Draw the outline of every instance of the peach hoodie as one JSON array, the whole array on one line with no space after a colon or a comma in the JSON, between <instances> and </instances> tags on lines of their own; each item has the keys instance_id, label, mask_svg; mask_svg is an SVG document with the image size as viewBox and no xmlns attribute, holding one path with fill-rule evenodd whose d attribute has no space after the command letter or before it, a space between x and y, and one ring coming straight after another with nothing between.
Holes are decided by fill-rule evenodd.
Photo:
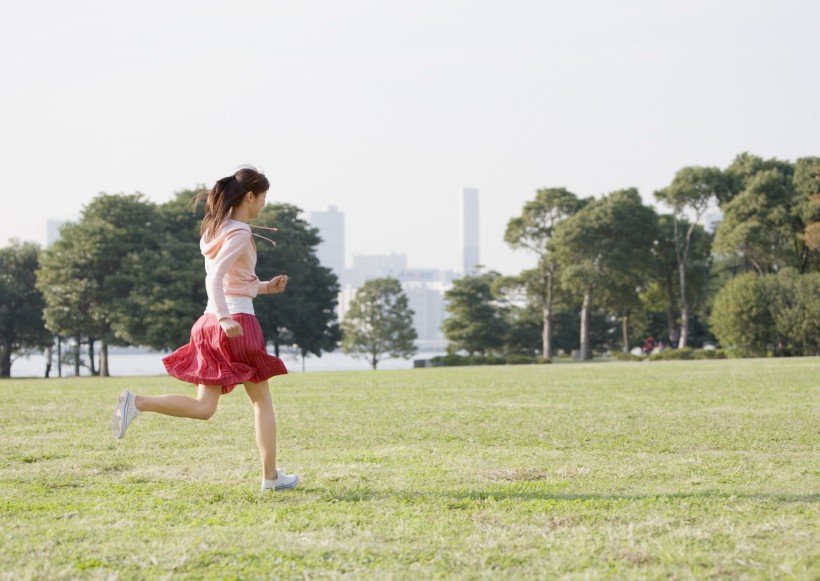
<instances>
[{"instance_id":1,"label":"peach hoodie","mask_svg":"<svg viewBox=\"0 0 820 581\"><path fill-rule=\"evenodd\" d=\"M257 255L250 228L246 223L231 219L227 219L214 238L206 243L204 236L200 241L201 251L205 258L207 303L205 313L213 313L218 320L231 316L224 295L253 297L267 292L266 282L261 282L255 273Z\"/></svg>"}]
</instances>

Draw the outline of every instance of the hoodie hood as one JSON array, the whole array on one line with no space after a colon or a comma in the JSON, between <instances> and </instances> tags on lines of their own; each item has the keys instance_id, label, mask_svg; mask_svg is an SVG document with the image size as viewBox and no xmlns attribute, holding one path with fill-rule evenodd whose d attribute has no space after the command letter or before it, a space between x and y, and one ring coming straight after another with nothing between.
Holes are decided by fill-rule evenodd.
<instances>
[{"instance_id":1,"label":"hoodie hood","mask_svg":"<svg viewBox=\"0 0 820 581\"><path fill-rule=\"evenodd\" d=\"M208 258L214 259L217 255L224 242L229 238L232 233L241 230L251 232L249 224L228 218L212 239L206 242L204 235L200 241L200 248L203 255Z\"/></svg>"}]
</instances>

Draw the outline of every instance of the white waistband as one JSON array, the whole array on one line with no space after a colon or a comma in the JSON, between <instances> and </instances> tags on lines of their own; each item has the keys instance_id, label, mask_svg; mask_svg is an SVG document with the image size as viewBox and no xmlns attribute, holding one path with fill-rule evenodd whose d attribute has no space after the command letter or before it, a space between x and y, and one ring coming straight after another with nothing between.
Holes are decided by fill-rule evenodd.
<instances>
[{"instance_id":1,"label":"white waistband","mask_svg":"<svg viewBox=\"0 0 820 581\"><path fill-rule=\"evenodd\" d=\"M225 298L230 314L237 314L242 313L244 314L255 315L252 298L247 296L240 296L226 295Z\"/></svg>"}]
</instances>

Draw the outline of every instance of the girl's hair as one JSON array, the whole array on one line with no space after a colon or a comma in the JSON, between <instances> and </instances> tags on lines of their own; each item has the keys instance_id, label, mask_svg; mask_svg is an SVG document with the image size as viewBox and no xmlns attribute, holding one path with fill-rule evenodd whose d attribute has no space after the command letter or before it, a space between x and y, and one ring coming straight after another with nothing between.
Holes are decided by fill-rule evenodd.
<instances>
[{"instance_id":1,"label":"girl's hair","mask_svg":"<svg viewBox=\"0 0 820 581\"><path fill-rule=\"evenodd\" d=\"M205 213L200 232L207 241L211 239L229 217L232 208L240 204L246 193L251 192L256 196L269 190L269 181L263 174L251 166L244 166L232 175L219 179L210 191L204 190L197 195L194 202L197 207L204 198L206 200Z\"/></svg>"}]
</instances>

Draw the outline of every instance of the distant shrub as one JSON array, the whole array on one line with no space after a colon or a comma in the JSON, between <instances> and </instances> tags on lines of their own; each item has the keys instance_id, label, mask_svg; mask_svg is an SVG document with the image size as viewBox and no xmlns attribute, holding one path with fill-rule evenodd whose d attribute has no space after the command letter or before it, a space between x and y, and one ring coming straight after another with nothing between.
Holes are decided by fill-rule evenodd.
<instances>
[{"instance_id":1,"label":"distant shrub","mask_svg":"<svg viewBox=\"0 0 820 581\"><path fill-rule=\"evenodd\" d=\"M674 349L665 349L656 353L651 353L648 357L649 361L683 360L688 360L693 359L694 348L685 347L684 348Z\"/></svg>"},{"instance_id":2,"label":"distant shrub","mask_svg":"<svg viewBox=\"0 0 820 581\"><path fill-rule=\"evenodd\" d=\"M635 361L643 361L645 357L637 356L627 352L616 351L611 354L613 358L619 361L624 361L628 362Z\"/></svg>"},{"instance_id":3,"label":"distant shrub","mask_svg":"<svg viewBox=\"0 0 820 581\"><path fill-rule=\"evenodd\" d=\"M708 350L699 349L694 351L694 358L699 360L720 359L727 359L728 357L727 352L721 349L715 350L716 349Z\"/></svg>"},{"instance_id":4,"label":"distant shrub","mask_svg":"<svg viewBox=\"0 0 820 581\"><path fill-rule=\"evenodd\" d=\"M505 355L506 363L512 365L537 364L547 364L551 361L539 356L535 356L516 354Z\"/></svg>"},{"instance_id":5,"label":"distant shrub","mask_svg":"<svg viewBox=\"0 0 820 581\"><path fill-rule=\"evenodd\" d=\"M687 360L704 360L727 359L729 355L725 350L716 350L712 349L708 350L686 347L681 349L666 349L657 353L650 354L647 358L650 361Z\"/></svg>"},{"instance_id":6,"label":"distant shrub","mask_svg":"<svg viewBox=\"0 0 820 581\"><path fill-rule=\"evenodd\" d=\"M432 365L436 367L445 366L468 366L501 365L544 364L551 362L541 357L516 354L503 356L491 355L465 355L449 354L442 356L437 356L432 358Z\"/></svg>"},{"instance_id":7,"label":"distant shrub","mask_svg":"<svg viewBox=\"0 0 820 581\"><path fill-rule=\"evenodd\" d=\"M469 365L468 358L464 356L460 356L455 354L450 354L443 356L437 356L432 358L432 363L434 367L443 366L460 366Z\"/></svg>"}]
</instances>

